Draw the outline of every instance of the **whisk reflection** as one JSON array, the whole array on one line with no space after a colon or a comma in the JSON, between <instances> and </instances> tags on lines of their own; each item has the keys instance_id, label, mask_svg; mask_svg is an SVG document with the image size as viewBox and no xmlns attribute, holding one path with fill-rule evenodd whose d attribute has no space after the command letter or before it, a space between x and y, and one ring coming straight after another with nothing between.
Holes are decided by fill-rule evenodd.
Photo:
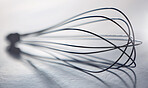
<instances>
[{"instance_id":1,"label":"whisk reflection","mask_svg":"<svg viewBox=\"0 0 148 88\"><path fill-rule=\"evenodd\" d=\"M103 62L98 61L96 62L100 64L89 64L91 63L87 61L83 61L77 60L76 59L69 56L65 56L73 59L71 60L65 60L63 59L63 62L59 62L59 60L55 61L56 60L54 58L44 57L40 56L32 55L28 53L23 54L26 56L27 56L28 59L24 58L26 57L22 58L22 59L26 61L32 66L33 66L34 70L35 68L37 72L46 73L41 71L43 70L40 70L38 67L37 68L35 63L34 65L32 61L33 59L36 60L43 62L51 64L50 63L56 64L67 67L72 68L79 71L91 76L95 78L100 82L104 84L106 87L104 88L112 88L113 85L108 83L108 82L97 76L98 75L91 72L89 72L85 70L78 68L70 64L62 63L65 62L71 62L85 64L88 66L94 66L99 69L102 69L108 65L110 65L111 61L112 62L114 61L108 60L104 58L97 57L97 59L102 59L100 60L105 61ZM121 81L126 88L136 88L136 76L135 72L131 69L127 67L123 68L125 69L119 69L113 68L105 71L107 72L112 75L113 75L121 80ZM124 72L125 76L123 77L128 77L129 80L126 79L126 82L125 79L122 78ZM89 60L89 56L88 55L86 59L86 57L81 57L81 58ZM62 59L62 58L59 58L55 56L55 58ZM90 59L90 60L94 61L91 59ZM50 60L53 59L54 59L54 60ZM120 71L121 73L119 73ZM106 62L107 61L109 62ZM122 77L121 75L122 74Z\"/></svg>"}]
</instances>

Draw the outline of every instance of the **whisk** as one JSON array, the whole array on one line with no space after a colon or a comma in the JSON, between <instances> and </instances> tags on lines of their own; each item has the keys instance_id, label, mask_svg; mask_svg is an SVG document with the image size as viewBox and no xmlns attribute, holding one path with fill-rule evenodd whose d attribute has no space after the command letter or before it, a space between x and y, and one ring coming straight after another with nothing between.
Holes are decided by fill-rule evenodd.
<instances>
[{"instance_id":1,"label":"whisk","mask_svg":"<svg viewBox=\"0 0 148 88\"><path fill-rule=\"evenodd\" d=\"M136 67L135 58L136 60L136 50L135 46L140 45L142 41L135 40L134 30L130 21L126 15L123 12L116 8L98 8L81 13L63 21L55 25L45 29L38 31L24 34L14 33L7 35L7 39L10 43L9 52L14 55L14 54L18 56L23 54L37 59L42 58L49 60L52 63L56 63L67 66L87 72L98 73L105 71L109 69L112 69L124 67L132 67L130 68ZM96 32L96 30L92 31L93 30L86 30L88 29L84 27L88 25L90 26L87 26L91 29L95 29L89 25L91 24L100 23L104 23L107 22L112 23L113 26L117 26L120 30L122 34L105 34L103 35ZM23 50L22 47L17 48L16 43L21 44L27 45L27 47L34 47L34 49L40 50L51 56L45 56L40 54L34 54L29 52L31 48L26 51ZM110 11L118 13L123 17L112 17L101 15L88 15L88 14L96 12L100 12L101 11ZM105 59L98 56L101 55L99 56L111 52L115 52L113 53L115 54L111 54L109 58L114 59L113 61L108 59ZM80 65L90 66L96 68L97 68L97 70L93 70L90 68L91 70L87 69ZM74 24L71 26L66 26L70 24ZM115 58L112 56L117 56L115 55L119 55ZM102 70L98 70L99 67ZM100 27L95 27L98 28ZM59 34L61 33L62 35ZM59 42L54 42L57 41Z\"/></svg>"}]
</instances>

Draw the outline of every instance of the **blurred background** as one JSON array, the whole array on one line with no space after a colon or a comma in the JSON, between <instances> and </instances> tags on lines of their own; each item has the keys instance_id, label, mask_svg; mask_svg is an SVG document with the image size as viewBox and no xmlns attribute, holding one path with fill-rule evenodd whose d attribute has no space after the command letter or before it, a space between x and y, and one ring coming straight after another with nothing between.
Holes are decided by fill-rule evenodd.
<instances>
[{"instance_id":1,"label":"blurred background","mask_svg":"<svg viewBox=\"0 0 148 88\"><path fill-rule=\"evenodd\" d=\"M137 47L137 57L136 59L137 67L133 69L136 74L137 85L136 88L148 88L147 79L148 81L148 58L147 60L148 54L147 55L148 49L147 47L148 43L148 29L147 31L148 25L148 0L0 0L0 41L1 39L0 48L0 88L107 88L106 83L112 88L133 88L132 82L123 83L125 82L118 77L115 77L111 74L106 72L98 75L104 82L100 81L99 82L94 78L82 73L78 71L75 72L73 69L67 68L62 68L58 66L52 65L47 64L49 63L42 63L35 61L35 67L26 64L26 62L15 59L7 54L6 49L8 44L5 38L9 33L16 33L14 32L23 33L27 33L47 28L60 22L79 13L93 9L97 8L106 7L116 7L122 11L128 16L132 23L134 28L135 34L137 40L142 40L143 44ZM121 78L126 78L123 80L127 81L127 76L121 72L115 71ZM131 73L127 71L129 74ZM110 28L110 26L107 27Z\"/></svg>"}]
</instances>

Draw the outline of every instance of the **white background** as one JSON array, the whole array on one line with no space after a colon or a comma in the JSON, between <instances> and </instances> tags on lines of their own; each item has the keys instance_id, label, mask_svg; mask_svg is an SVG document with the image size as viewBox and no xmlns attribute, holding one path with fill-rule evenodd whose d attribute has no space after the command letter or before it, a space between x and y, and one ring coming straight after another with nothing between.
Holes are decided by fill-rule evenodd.
<instances>
[{"instance_id":1,"label":"white background","mask_svg":"<svg viewBox=\"0 0 148 88\"><path fill-rule=\"evenodd\" d=\"M100 82L95 82L97 81L89 76L84 75L79 72L72 72L71 73L72 69L67 69L61 70L61 68L49 66L45 66L38 62L37 66L44 72L39 73L31 67L26 65L21 61L15 59L11 57L7 54L5 50L7 43L5 40L5 36L10 33L13 32L25 33L42 29L46 28L59 22L67 18L75 15L81 12L96 8L105 7L116 7L125 12L131 21L133 25L136 37L136 39L140 40L144 43L137 47L137 58L136 60L137 66L134 70L137 76L137 88L148 88L147 80L148 80L148 53L147 55L148 50L147 48L148 42L147 38L148 38L148 0L0 0L0 41L1 39L0 48L0 88L61 88L102 88L105 86ZM113 88L125 88L122 83L116 79L105 80L107 79L107 73L99 74L102 79L107 81ZM42 75L45 73L48 77ZM121 76L124 74L120 74Z\"/></svg>"}]
</instances>

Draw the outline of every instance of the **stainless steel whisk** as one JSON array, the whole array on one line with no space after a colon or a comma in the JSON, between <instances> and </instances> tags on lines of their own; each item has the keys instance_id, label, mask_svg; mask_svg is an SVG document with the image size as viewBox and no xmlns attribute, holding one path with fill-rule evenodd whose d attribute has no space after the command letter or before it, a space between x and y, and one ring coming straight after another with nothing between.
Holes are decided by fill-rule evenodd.
<instances>
[{"instance_id":1,"label":"stainless steel whisk","mask_svg":"<svg viewBox=\"0 0 148 88\"><path fill-rule=\"evenodd\" d=\"M38 31L24 34L14 33L10 34L6 37L8 41L9 39L10 45L8 49L9 53L14 55L15 56L26 55L31 57L34 58L42 60L46 58L48 60L52 63L56 63L62 65L74 68L83 71L88 72L97 73L105 71L109 69L112 69L124 67L131 67L131 68L136 66L135 60L136 58L136 50L135 46L140 45L142 41L139 41L135 40L134 30L130 21L126 15L123 12L116 8L97 8L99 9L95 9L84 12L65 20L55 25L45 29ZM79 27L95 23L99 23L101 22L108 22L112 23L118 27L122 32L124 34L120 35L113 34L113 35L109 34L101 35L94 31L95 32ZM36 54L36 55L22 50L24 49L18 48L17 49L16 43L20 44L29 45L50 55L52 57ZM96 12L103 11L109 11L111 10L118 13L125 18L114 17L112 18L107 16L99 15L88 15L86 14ZM98 57L98 54L110 52L112 52L116 50L121 53L117 53L112 54L113 57L115 54L119 54L119 56L113 61L111 60ZM79 65L83 65L93 67L98 69L96 70L88 69L82 68L84 67ZM78 21L83 21L81 22L73 25L69 27L62 27L71 24L75 22L80 22ZM61 32L65 33L63 34L65 35L56 36ZM101 42L99 41L107 43L103 45L102 45L97 42ZM63 42L55 42L58 38L59 40L57 41L65 41ZM125 24L126 28L121 24L121 22ZM72 41L68 43L64 43L68 41ZM112 41L115 41L119 43L115 43ZM120 62L122 59L123 63ZM91 19L96 19L94 20L89 20ZM92 40L96 42L91 42ZM52 34L54 34L55 33L54 37ZM60 57L60 56L64 56L65 57ZM54 39L54 41L51 40ZM76 43L78 44L73 44Z\"/></svg>"}]
</instances>

